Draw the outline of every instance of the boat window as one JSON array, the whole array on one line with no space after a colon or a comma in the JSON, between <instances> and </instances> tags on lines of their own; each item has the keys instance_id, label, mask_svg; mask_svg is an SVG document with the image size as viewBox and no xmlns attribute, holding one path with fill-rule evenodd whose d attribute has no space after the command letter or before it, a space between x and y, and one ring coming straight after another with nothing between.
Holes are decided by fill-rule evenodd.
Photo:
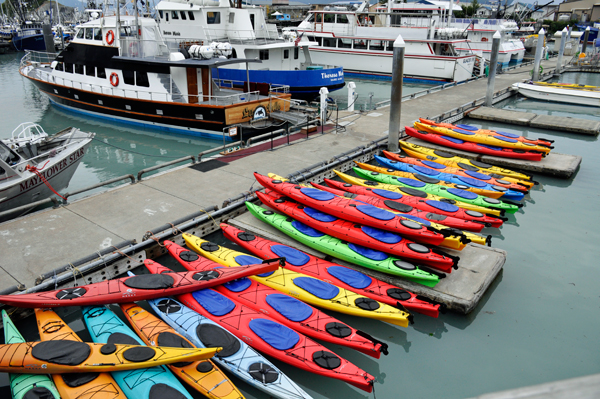
<instances>
[{"instance_id":1,"label":"boat window","mask_svg":"<svg viewBox=\"0 0 600 399\"><path fill-rule=\"evenodd\" d=\"M195 20L195 17L193 12L192 11L188 11L188 15L190 20L192 21Z\"/></svg>"},{"instance_id":2,"label":"boat window","mask_svg":"<svg viewBox=\"0 0 600 399\"><path fill-rule=\"evenodd\" d=\"M352 46L352 40L350 39L340 39L342 38L338 39L338 45L337 43L338 48L351 48Z\"/></svg>"},{"instance_id":3,"label":"boat window","mask_svg":"<svg viewBox=\"0 0 600 399\"><path fill-rule=\"evenodd\" d=\"M167 23L169 20L169 14L167 11L165 14L165 19Z\"/></svg>"},{"instance_id":4,"label":"boat window","mask_svg":"<svg viewBox=\"0 0 600 399\"><path fill-rule=\"evenodd\" d=\"M375 51L383 51L385 42L380 40L371 40L369 44L369 49Z\"/></svg>"},{"instance_id":5,"label":"boat window","mask_svg":"<svg viewBox=\"0 0 600 399\"><path fill-rule=\"evenodd\" d=\"M0 168L0 176L5 174L6 173L4 169L1 167Z\"/></svg>"},{"instance_id":6,"label":"boat window","mask_svg":"<svg viewBox=\"0 0 600 399\"><path fill-rule=\"evenodd\" d=\"M343 14L338 14L337 17L337 23L348 23L348 19L347 15Z\"/></svg>"},{"instance_id":7,"label":"boat window","mask_svg":"<svg viewBox=\"0 0 600 399\"><path fill-rule=\"evenodd\" d=\"M132 36L131 32L131 28L127 26L120 28L120 36L123 37Z\"/></svg>"},{"instance_id":8,"label":"boat window","mask_svg":"<svg viewBox=\"0 0 600 399\"><path fill-rule=\"evenodd\" d=\"M324 21L326 23L334 23L335 21L335 14L324 14L323 22Z\"/></svg>"},{"instance_id":9,"label":"boat window","mask_svg":"<svg viewBox=\"0 0 600 399\"><path fill-rule=\"evenodd\" d=\"M87 65L86 68L86 75L89 76L95 77L95 68L96 67Z\"/></svg>"},{"instance_id":10,"label":"boat window","mask_svg":"<svg viewBox=\"0 0 600 399\"><path fill-rule=\"evenodd\" d=\"M73 64L71 63L65 63L64 66L64 71L68 73L73 73Z\"/></svg>"},{"instance_id":11,"label":"boat window","mask_svg":"<svg viewBox=\"0 0 600 399\"><path fill-rule=\"evenodd\" d=\"M164 19L163 10L159 10L160 19Z\"/></svg>"},{"instance_id":12,"label":"boat window","mask_svg":"<svg viewBox=\"0 0 600 399\"><path fill-rule=\"evenodd\" d=\"M229 16L229 23L232 24L234 23L235 17L235 13L230 13Z\"/></svg>"},{"instance_id":13,"label":"boat window","mask_svg":"<svg viewBox=\"0 0 600 399\"><path fill-rule=\"evenodd\" d=\"M334 38L323 38L323 42L322 46L325 47L336 47L336 39Z\"/></svg>"},{"instance_id":14,"label":"boat window","mask_svg":"<svg viewBox=\"0 0 600 399\"><path fill-rule=\"evenodd\" d=\"M354 49L367 49L367 40L363 39L355 39L354 42Z\"/></svg>"},{"instance_id":15,"label":"boat window","mask_svg":"<svg viewBox=\"0 0 600 399\"><path fill-rule=\"evenodd\" d=\"M393 47L394 41L387 41L387 44L386 51L389 51L393 52Z\"/></svg>"},{"instance_id":16,"label":"boat window","mask_svg":"<svg viewBox=\"0 0 600 399\"><path fill-rule=\"evenodd\" d=\"M101 67L97 67L97 77L100 78L106 78L106 75L105 68Z\"/></svg>"},{"instance_id":17,"label":"boat window","mask_svg":"<svg viewBox=\"0 0 600 399\"><path fill-rule=\"evenodd\" d=\"M135 81L134 72L130 70L122 70L123 78L123 82L126 84L131 85L135 85Z\"/></svg>"},{"instance_id":18,"label":"boat window","mask_svg":"<svg viewBox=\"0 0 600 399\"><path fill-rule=\"evenodd\" d=\"M322 16L324 16L320 13L316 13L318 14L315 14L316 18L316 22L321 23L322 21Z\"/></svg>"},{"instance_id":19,"label":"boat window","mask_svg":"<svg viewBox=\"0 0 600 399\"><path fill-rule=\"evenodd\" d=\"M85 31L85 39L88 40L92 40L93 38L93 28L86 28Z\"/></svg>"},{"instance_id":20,"label":"boat window","mask_svg":"<svg viewBox=\"0 0 600 399\"><path fill-rule=\"evenodd\" d=\"M284 49L283 56L284 59L289 59L289 49Z\"/></svg>"},{"instance_id":21,"label":"boat window","mask_svg":"<svg viewBox=\"0 0 600 399\"><path fill-rule=\"evenodd\" d=\"M180 11L181 18L182 20L186 20L187 18L186 19L186 15L185 11Z\"/></svg>"},{"instance_id":22,"label":"boat window","mask_svg":"<svg viewBox=\"0 0 600 399\"><path fill-rule=\"evenodd\" d=\"M59 62L58 62L55 67L55 70L59 71L63 71L63 63Z\"/></svg>"},{"instance_id":23,"label":"boat window","mask_svg":"<svg viewBox=\"0 0 600 399\"><path fill-rule=\"evenodd\" d=\"M220 24L220 12L207 12L207 24Z\"/></svg>"},{"instance_id":24,"label":"boat window","mask_svg":"<svg viewBox=\"0 0 600 399\"><path fill-rule=\"evenodd\" d=\"M147 72L144 72L136 71L135 76L136 74L136 85L139 86L145 87L149 87L149 82Z\"/></svg>"},{"instance_id":25,"label":"boat window","mask_svg":"<svg viewBox=\"0 0 600 399\"><path fill-rule=\"evenodd\" d=\"M314 14L311 13L306 20L306 22L312 22L314 18Z\"/></svg>"},{"instance_id":26,"label":"boat window","mask_svg":"<svg viewBox=\"0 0 600 399\"><path fill-rule=\"evenodd\" d=\"M299 49L300 48L296 47L294 49L294 59L298 59L299 57Z\"/></svg>"},{"instance_id":27,"label":"boat window","mask_svg":"<svg viewBox=\"0 0 600 399\"><path fill-rule=\"evenodd\" d=\"M255 28L255 16L254 14L250 14L250 20L253 31Z\"/></svg>"},{"instance_id":28,"label":"boat window","mask_svg":"<svg viewBox=\"0 0 600 399\"><path fill-rule=\"evenodd\" d=\"M100 28L94 28L94 40L101 41L102 41L102 29Z\"/></svg>"},{"instance_id":29,"label":"boat window","mask_svg":"<svg viewBox=\"0 0 600 399\"><path fill-rule=\"evenodd\" d=\"M84 28L80 28L77 33L76 37L82 39L84 36Z\"/></svg>"},{"instance_id":30,"label":"boat window","mask_svg":"<svg viewBox=\"0 0 600 399\"><path fill-rule=\"evenodd\" d=\"M172 11L171 14L172 19L174 20L179 19L179 17L177 11Z\"/></svg>"},{"instance_id":31,"label":"boat window","mask_svg":"<svg viewBox=\"0 0 600 399\"><path fill-rule=\"evenodd\" d=\"M74 64L75 68L75 73L83 75L84 73L84 65L80 64Z\"/></svg>"},{"instance_id":32,"label":"boat window","mask_svg":"<svg viewBox=\"0 0 600 399\"><path fill-rule=\"evenodd\" d=\"M315 40L319 45L322 45L322 38L317 36L316 35Z\"/></svg>"},{"instance_id":33,"label":"boat window","mask_svg":"<svg viewBox=\"0 0 600 399\"><path fill-rule=\"evenodd\" d=\"M259 59L262 60L268 60L269 58L269 50L259 50Z\"/></svg>"}]
</instances>

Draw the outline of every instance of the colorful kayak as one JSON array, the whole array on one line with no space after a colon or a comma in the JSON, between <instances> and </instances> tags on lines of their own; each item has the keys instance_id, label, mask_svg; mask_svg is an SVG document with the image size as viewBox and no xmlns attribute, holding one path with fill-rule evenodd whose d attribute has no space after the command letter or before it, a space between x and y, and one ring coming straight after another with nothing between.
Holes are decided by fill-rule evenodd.
<instances>
[{"instance_id":1,"label":"colorful kayak","mask_svg":"<svg viewBox=\"0 0 600 399\"><path fill-rule=\"evenodd\" d=\"M399 192L367 187L361 185L348 183L325 179L325 183L334 190L345 191L347 196L354 195L358 195L357 199L367 197L371 197L376 199L390 208L398 211L411 209L417 209L430 215L440 215L440 219L438 216L431 216L444 225L447 219L442 219L441 216L465 221L487 227L499 227L504 223L504 218L497 217L479 212L465 209L447 202L427 199L428 194L417 190L412 191L417 194L426 196L425 200L419 196L404 195ZM362 181L355 178L356 182ZM349 178L355 179L350 176L345 175ZM449 226L454 227L449 222Z\"/></svg>"},{"instance_id":2,"label":"colorful kayak","mask_svg":"<svg viewBox=\"0 0 600 399\"><path fill-rule=\"evenodd\" d=\"M479 154L494 156L505 158L518 159L533 161L540 161L545 154L538 152L507 148L478 143L467 141L457 138L417 130L411 127L406 126L405 131L409 136L438 145L446 147Z\"/></svg>"},{"instance_id":3,"label":"colorful kayak","mask_svg":"<svg viewBox=\"0 0 600 399\"><path fill-rule=\"evenodd\" d=\"M195 272L171 273L163 275L156 275L146 274L120 278L82 286L52 291L17 295L0 295L0 302L11 306L28 308L35 307L50 307L98 305L145 300L167 295L175 295L221 284L233 280L250 275L263 273L274 270L279 266L275 264L263 264L261 265L252 265L237 269L218 269L199 273Z\"/></svg>"},{"instance_id":4,"label":"colorful kayak","mask_svg":"<svg viewBox=\"0 0 600 399\"><path fill-rule=\"evenodd\" d=\"M128 399L110 373L105 372L103 373L89 373L53 374L52 377L62 398L75 398L98 397L114 399ZM64 340L69 341L82 342L79 336L51 309L42 309L36 308L35 313L39 333L41 341L53 341Z\"/></svg>"},{"instance_id":5,"label":"colorful kayak","mask_svg":"<svg viewBox=\"0 0 600 399\"><path fill-rule=\"evenodd\" d=\"M246 206L255 217L264 222L271 225L301 243L333 257L385 273L398 276L410 281L433 287L446 275L422 266L418 267L402 259L362 246L349 243L317 231L305 225L286 216L277 214L271 211L248 202Z\"/></svg>"},{"instance_id":6,"label":"colorful kayak","mask_svg":"<svg viewBox=\"0 0 600 399\"><path fill-rule=\"evenodd\" d=\"M526 193L533 187L533 182L510 178L504 176L491 173L484 173L470 170L451 167L440 163L411 157L401 154L392 153L384 150L383 153L386 158L403 163L411 165L431 168L444 173L477 179L488 183L492 185L500 186L509 189Z\"/></svg>"},{"instance_id":7,"label":"colorful kayak","mask_svg":"<svg viewBox=\"0 0 600 399\"><path fill-rule=\"evenodd\" d=\"M297 332L277 322L261 312L254 310L228 298L211 289L206 289L178 296L179 300L202 315L216 322L238 338L248 341L253 348L300 369L323 376L343 381L359 388L367 392L372 392L375 378L351 363L328 350L324 346Z\"/></svg>"},{"instance_id":8,"label":"colorful kayak","mask_svg":"<svg viewBox=\"0 0 600 399\"><path fill-rule=\"evenodd\" d=\"M197 349L188 349L161 347L152 348L136 345L125 345L101 344L61 340L18 343L0 345L0 372L42 374L82 373L111 372L129 370L134 370L146 367L150 364L154 365L201 360L212 357L221 348Z\"/></svg>"},{"instance_id":9,"label":"colorful kayak","mask_svg":"<svg viewBox=\"0 0 600 399\"><path fill-rule=\"evenodd\" d=\"M171 371L190 386L208 398L217 399L244 399L243 395L221 370L208 358L207 360L182 364L172 364L168 365ZM149 346L163 346L189 348L195 347L191 342L176 332L173 328L149 312L134 303L120 304L120 306L126 318L137 334Z\"/></svg>"},{"instance_id":10,"label":"colorful kayak","mask_svg":"<svg viewBox=\"0 0 600 399\"><path fill-rule=\"evenodd\" d=\"M157 397L183 399L192 399L192 397L165 364L160 366L149 367L129 372L112 372L113 376L119 385L129 398L148 398ZM105 344L142 345L147 349L154 349L158 347L146 347L142 340L113 312L106 306L89 306L82 309L83 317L92 341ZM180 350L207 350L190 347L175 346ZM179 367L186 363L175 363ZM167 345L171 347L172 343L168 341Z\"/></svg>"},{"instance_id":11,"label":"colorful kayak","mask_svg":"<svg viewBox=\"0 0 600 399\"><path fill-rule=\"evenodd\" d=\"M415 144L400 140L399 144L408 155L415 158L433 161L449 166L477 172L490 173L493 177L500 176L507 178L515 179L519 181L530 182L534 184L538 183L532 180L532 175L523 172L519 172L491 165L477 160L473 160L457 156L440 150L436 150L420 146Z\"/></svg>"},{"instance_id":12,"label":"colorful kayak","mask_svg":"<svg viewBox=\"0 0 600 399\"><path fill-rule=\"evenodd\" d=\"M438 318L441 305L417 298L415 294L349 268L316 257L288 246L253 235L221 222L222 232L226 237L262 259L266 259L281 255L286 258L286 268L329 282L340 287L355 291L383 303ZM409 268L414 265L406 264L402 266Z\"/></svg>"},{"instance_id":13,"label":"colorful kayak","mask_svg":"<svg viewBox=\"0 0 600 399\"><path fill-rule=\"evenodd\" d=\"M474 193L456 188L448 188L419 180L405 178L382 174L375 172L370 172L356 167L352 169L359 178L367 179L386 184L412 188L457 201L467 202L482 207L487 207L502 210L508 213L514 214L522 205L512 204L492 198L480 196Z\"/></svg>"},{"instance_id":14,"label":"colorful kayak","mask_svg":"<svg viewBox=\"0 0 600 399\"><path fill-rule=\"evenodd\" d=\"M419 118L419 122L423 125L427 125L433 127L440 127L452 129L464 130L479 134L491 136L497 136L516 140L520 142L544 146L550 146L555 141L543 138L537 139L532 139L512 133L486 129L481 129L471 125L461 124L454 125L449 123L439 123L423 118Z\"/></svg>"},{"instance_id":15,"label":"colorful kayak","mask_svg":"<svg viewBox=\"0 0 600 399\"><path fill-rule=\"evenodd\" d=\"M197 347L217 346L224 348L212 359L223 368L250 385L273 397L284 399L311 399L310 395L305 392L273 364L245 343L211 320L190 309L183 304L171 298L160 298L147 301L153 310L168 324Z\"/></svg>"},{"instance_id":16,"label":"colorful kayak","mask_svg":"<svg viewBox=\"0 0 600 399\"><path fill-rule=\"evenodd\" d=\"M405 196L412 196L418 200L420 199L424 201L429 200L433 200L446 203L457 206L463 209L473 211L491 216L497 216L504 215L504 211L499 209L495 209L479 206L465 202L442 197L409 187L400 186L391 184L384 184L372 180L354 177L335 170L333 171L345 182L353 185L357 185L373 189L377 189L395 192Z\"/></svg>"},{"instance_id":17,"label":"colorful kayak","mask_svg":"<svg viewBox=\"0 0 600 399\"><path fill-rule=\"evenodd\" d=\"M34 399L38 398L43 399L60 399L61 397L50 377L44 374L19 374L9 373L10 387L13 399ZM2 314L4 333L4 342L8 344L25 343L24 339L11 320L5 310L2 310Z\"/></svg>"},{"instance_id":18,"label":"colorful kayak","mask_svg":"<svg viewBox=\"0 0 600 399\"><path fill-rule=\"evenodd\" d=\"M414 128L421 131L455 138L470 142L522 151L526 151L539 152L547 155L553 147L549 145L551 143L544 144L540 144L521 136L513 137L506 135L480 133L477 128L464 129L456 127L450 128L438 126L434 126L419 122L414 122Z\"/></svg>"},{"instance_id":19,"label":"colorful kayak","mask_svg":"<svg viewBox=\"0 0 600 399\"><path fill-rule=\"evenodd\" d=\"M251 277L251 278L286 294L291 295L311 305L355 316L375 319L403 327L407 327L412 318L408 313L351 291L338 287L326 282L280 267L277 271ZM183 237L188 247L204 256L225 266L237 266L254 262L261 261L258 258L236 251L223 248L218 245L194 236L184 233Z\"/></svg>"},{"instance_id":20,"label":"colorful kayak","mask_svg":"<svg viewBox=\"0 0 600 399\"><path fill-rule=\"evenodd\" d=\"M411 220L366 204L338 197L330 193L308 187L304 187L274 179L254 173L256 179L262 186L316 210L350 222L368 225L374 227L391 231L401 235L407 239L437 246L458 233L454 229L438 230L420 225ZM469 241L460 235L452 241L459 241L455 246L460 246L460 239L463 238L463 245Z\"/></svg>"},{"instance_id":21,"label":"colorful kayak","mask_svg":"<svg viewBox=\"0 0 600 399\"><path fill-rule=\"evenodd\" d=\"M387 345L348 325L291 296L283 294L276 290L248 278L243 278L214 288L218 292L231 299L267 315L276 321L292 329L305 335L338 345L346 346L376 358L380 358L381 353L388 354ZM215 267L215 262L186 249L170 241L165 241L164 244L175 259L188 270L195 270L199 271ZM162 272L159 267L158 273Z\"/></svg>"},{"instance_id":22,"label":"colorful kayak","mask_svg":"<svg viewBox=\"0 0 600 399\"><path fill-rule=\"evenodd\" d=\"M399 235L388 231L339 219L311 208L300 205L296 202L282 195L276 198L257 192L257 196L262 203L321 233L361 246L395 255L409 261L422 263L434 267L447 273L451 272L453 266L455 266L458 260L445 255L439 252L432 252L425 246L406 239Z\"/></svg>"},{"instance_id":23,"label":"colorful kayak","mask_svg":"<svg viewBox=\"0 0 600 399\"><path fill-rule=\"evenodd\" d=\"M439 180L441 184L474 192L480 195L495 198L499 198L514 201L522 201L525 195L521 192L508 189L505 187L492 185L484 181L472 178L444 173L432 168L407 164L375 155L375 159L381 166L384 171L386 167L389 174L418 179L423 176L428 180L433 179ZM395 172L401 173L401 175L396 173Z\"/></svg>"}]
</instances>

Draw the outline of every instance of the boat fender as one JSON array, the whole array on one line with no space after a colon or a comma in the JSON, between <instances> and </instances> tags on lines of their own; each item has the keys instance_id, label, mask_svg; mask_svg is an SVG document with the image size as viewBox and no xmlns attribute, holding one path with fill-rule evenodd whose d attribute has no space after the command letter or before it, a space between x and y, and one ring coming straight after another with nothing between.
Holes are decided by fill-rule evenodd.
<instances>
[{"instance_id":1,"label":"boat fender","mask_svg":"<svg viewBox=\"0 0 600 399\"><path fill-rule=\"evenodd\" d=\"M119 83L119 78L117 74L118 73L113 72L110 76L110 82L113 87L117 87Z\"/></svg>"},{"instance_id":2,"label":"boat fender","mask_svg":"<svg viewBox=\"0 0 600 399\"><path fill-rule=\"evenodd\" d=\"M113 30L109 30L106 34L106 41L108 45L112 45L114 41L114 34Z\"/></svg>"}]
</instances>

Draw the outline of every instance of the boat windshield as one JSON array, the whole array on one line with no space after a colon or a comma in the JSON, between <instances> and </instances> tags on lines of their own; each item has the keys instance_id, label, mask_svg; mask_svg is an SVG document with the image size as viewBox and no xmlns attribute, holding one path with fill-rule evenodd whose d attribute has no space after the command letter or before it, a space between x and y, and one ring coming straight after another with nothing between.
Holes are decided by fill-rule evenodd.
<instances>
[{"instance_id":1,"label":"boat windshield","mask_svg":"<svg viewBox=\"0 0 600 399\"><path fill-rule=\"evenodd\" d=\"M13 165L19 162L20 158L18 154L17 154L9 148L2 142L0 142L0 159L9 165Z\"/></svg>"}]
</instances>

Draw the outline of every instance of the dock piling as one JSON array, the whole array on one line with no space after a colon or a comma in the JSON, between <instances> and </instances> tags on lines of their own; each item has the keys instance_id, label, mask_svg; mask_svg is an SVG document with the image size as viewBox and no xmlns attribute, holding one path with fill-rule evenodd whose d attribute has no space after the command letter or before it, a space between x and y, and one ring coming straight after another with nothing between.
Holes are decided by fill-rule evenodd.
<instances>
[{"instance_id":1,"label":"dock piling","mask_svg":"<svg viewBox=\"0 0 600 399\"><path fill-rule=\"evenodd\" d=\"M539 80L539 72L541 61L543 48L544 46L545 32L543 28L538 32L538 39L535 56L534 64L533 69L532 80L536 81Z\"/></svg>"},{"instance_id":2,"label":"dock piling","mask_svg":"<svg viewBox=\"0 0 600 399\"><path fill-rule=\"evenodd\" d=\"M583 43L581 53L585 53L587 49L587 45L589 37L590 31L590 27L588 26L585 30L583 41Z\"/></svg>"},{"instance_id":3,"label":"dock piling","mask_svg":"<svg viewBox=\"0 0 600 399\"><path fill-rule=\"evenodd\" d=\"M405 47L405 43L401 35L399 35L393 44L394 50L393 55L391 96L388 138L388 151L393 152L399 152L399 137L401 114L403 75Z\"/></svg>"},{"instance_id":4,"label":"dock piling","mask_svg":"<svg viewBox=\"0 0 600 399\"><path fill-rule=\"evenodd\" d=\"M562 60L566 43L566 40L568 31L566 27L562 30L561 39L561 44L559 50L556 67L555 70L555 76L559 75L562 69Z\"/></svg>"},{"instance_id":5,"label":"dock piling","mask_svg":"<svg viewBox=\"0 0 600 399\"><path fill-rule=\"evenodd\" d=\"M356 84L353 82L349 82L347 86L348 88L348 104L347 111L352 112L354 112L355 95L356 91Z\"/></svg>"},{"instance_id":6,"label":"dock piling","mask_svg":"<svg viewBox=\"0 0 600 399\"><path fill-rule=\"evenodd\" d=\"M490 58L489 72L487 85L486 98L485 105L489 107L493 106L493 101L494 87L496 72L498 60L498 56L500 45L501 36L498 30L493 36L492 48Z\"/></svg>"}]
</instances>

